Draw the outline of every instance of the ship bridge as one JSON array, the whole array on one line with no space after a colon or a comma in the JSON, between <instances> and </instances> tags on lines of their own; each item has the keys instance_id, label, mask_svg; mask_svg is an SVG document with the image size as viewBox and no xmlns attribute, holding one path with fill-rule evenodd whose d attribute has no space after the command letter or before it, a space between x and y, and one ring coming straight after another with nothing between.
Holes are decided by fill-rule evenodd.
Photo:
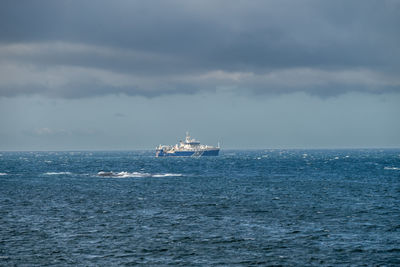
<instances>
[{"instance_id":1,"label":"ship bridge","mask_svg":"<svg viewBox=\"0 0 400 267\"><path fill-rule=\"evenodd\" d=\"M200 142L196 140L191 138L188 132L186 132L186 136L184 144L195 146L199 146L200 144Z\"/></svg>"}]
</instances>

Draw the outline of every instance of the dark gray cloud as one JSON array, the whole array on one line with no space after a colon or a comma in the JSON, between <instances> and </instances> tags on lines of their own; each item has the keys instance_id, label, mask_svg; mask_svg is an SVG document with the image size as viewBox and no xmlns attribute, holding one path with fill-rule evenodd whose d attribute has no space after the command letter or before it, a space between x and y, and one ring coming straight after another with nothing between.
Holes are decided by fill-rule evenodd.
<instances>
[{"instance_id":1,"label":"dark gray cloud","mask_svg":"<svg viewBox=\"0 0 400 267\"><path fill-rule=\"evenodd\" d=\"M131 95L157 96L162 94L195 93L201 91L228 90L238 90L254 93L285 93L303 91L319 95L333 95L349 91L382 92L400 91L400 2L395 0L319 1L315 0L297 1L280 0L265 1L55 1L1 1L0 9L0 96L16 96L22 94L39 94L57 97L77 98L120 93Z\"/></svg>"}]
</instances>

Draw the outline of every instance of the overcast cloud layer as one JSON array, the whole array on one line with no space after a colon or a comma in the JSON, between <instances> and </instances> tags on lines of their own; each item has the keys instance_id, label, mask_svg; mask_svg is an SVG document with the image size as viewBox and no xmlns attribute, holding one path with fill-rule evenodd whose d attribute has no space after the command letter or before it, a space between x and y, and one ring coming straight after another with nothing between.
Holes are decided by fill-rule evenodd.
<instances>
[{"instance_id":1,"label":"overcast cloud layer","mask_svg":"<svg viewBox=\"0 0 400 267\"><path fill-rule=\"evenodd\" d=\"M169 94L192 94L205 91L229 90L247 94L286 93L301 91L321 96L337 95L351 91L374 93L400 92L400 0L386 0L284 1L122 1L12 1L0 1L0 96L10 97L35 94L53 97L76 98L113 94L141 95L151 97Z\"/></svg>"}]
</instances>

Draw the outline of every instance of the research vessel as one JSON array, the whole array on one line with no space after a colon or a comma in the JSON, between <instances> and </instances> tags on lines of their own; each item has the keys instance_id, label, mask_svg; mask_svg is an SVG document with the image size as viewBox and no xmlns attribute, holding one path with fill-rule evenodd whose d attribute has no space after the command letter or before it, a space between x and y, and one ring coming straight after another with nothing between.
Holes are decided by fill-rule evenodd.
<instances>
[{"instance_id":1,"label":"research vessel","mask_svg":"<svg viewBox=\"0 0 400 267\"><path fill-rule=\"evenodd\" d=\"M206 145L200 144L200 142L196 140L191 138L188 132L186 134L185 140L180 142L174 146L163 145L159 145L156 149L156 157L176 156L187 157L215 156L218 156L220 149L219 143L217 147Z\"/></svg>"}]
</instances>

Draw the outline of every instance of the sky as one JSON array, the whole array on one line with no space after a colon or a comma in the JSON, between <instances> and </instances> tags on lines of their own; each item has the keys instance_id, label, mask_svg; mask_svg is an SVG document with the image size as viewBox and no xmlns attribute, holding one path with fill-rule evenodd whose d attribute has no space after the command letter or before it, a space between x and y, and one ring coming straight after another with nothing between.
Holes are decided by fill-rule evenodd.
<instances>
[{"instance_id":1,"label":"sky","mask_svg":"<svg viewBox=\"0 0 400 267\"><path fill-rule=\"evenodd\" d=\"M0 5L0 150L120 150L153 149L160 144L175 144L188 132L205 144L216 145L218 141L225 149L352 148L400 148L400 0L338 0L332 1L310 0L265 0L239 1L217 0L87 1L47 1L1 0Z\"/></svg>"}]
</instances>

